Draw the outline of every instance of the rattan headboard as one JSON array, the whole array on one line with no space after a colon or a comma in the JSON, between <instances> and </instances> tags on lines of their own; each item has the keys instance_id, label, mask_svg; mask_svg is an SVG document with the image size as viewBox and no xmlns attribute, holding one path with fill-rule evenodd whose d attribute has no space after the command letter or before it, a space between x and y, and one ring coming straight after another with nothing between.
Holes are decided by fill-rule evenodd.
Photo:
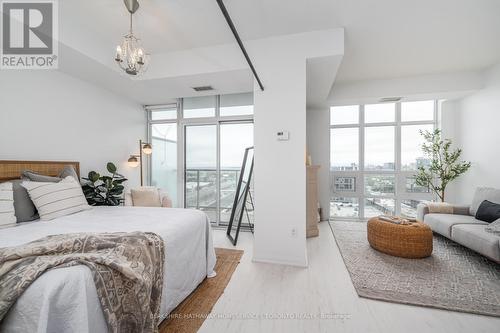
<instances>
[{"instance_id":1,"label":"rattan headboard","mask_svg":"<svg viewBox=\"0 0 500 333\"><path fill-rule=\"evenodd\" d=\"M30 170L34 172L49 176L57 176L62 170L66 165L72 165L75 169L79 177L80 175L79 162L63 161L20 161L0 160L0 182L2 182L21 178L21 173L25 170Z\"/></svg>"}]
</instances>

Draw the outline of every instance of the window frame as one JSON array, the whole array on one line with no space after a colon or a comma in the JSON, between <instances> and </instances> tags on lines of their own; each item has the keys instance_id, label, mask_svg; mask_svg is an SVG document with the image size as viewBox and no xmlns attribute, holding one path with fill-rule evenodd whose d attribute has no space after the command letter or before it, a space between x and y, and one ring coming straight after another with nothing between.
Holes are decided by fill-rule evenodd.
<instances>
[{"instance_id":1,"label":"window frame","mask_svg":"<svg viewBox=\"0 0 500 333\"><path fill-rule=\"evenodd\" d=\"M365 123L365 105L375 103L358 104L359 108L359 120L357 124L352 124L332 125L332 120L330 119L330 136L332 129L341 128L358 128L359 142L358 155L359 153L359 165L357 171L333 171L331 166L332 164L332 156L330 156L329 177L330 191L330 203L329 212L331 212L331 202L335 197L354 198L358 199L358 217L342 217L330 216L330 219L337 220L366 220L364 212L365 208L365 200L368 198L374 198L395 199L395 215L401 216L401 205L404 200L431 200L435 198L435 195L431 193L420 193L406 192L406 177L415 176L416 170L402 170L401 155L402 157L401 131L402 127L408 125L432 125L434 129L438 128L438 100L433 100L434 104L433 116L432 120L409 121L403 122L401 116L401 106L403 102L395 102L395 122ZM393 126L395 132L394 137L395 141L394 146L394 160L395 166L394 170L366 170L365 165L365 129L372 127L383 127L385 126ZM395 192L393 196L381 195L367 195L365 192L365 175L394 175L395 179ZM337 192L335 190L334 178L343 176L348 177L356 176L356 191L350 192L345 191ZM330 117L332 116L331 108L336 107L336 105L330 107ZM332 150L330 146L330 155Z\"/></svg>"},{"instance_id":2,"label":"window frame","mask_svg":"<svg viewBox=\"0 0 500 333\"><path fill-rule=\"evenodd\" d=\"M177 197L178 207L186 208L186 193L185 189L186 173L186 127L200 125L216 125L217 138L216 141L217 146L216 167L216 182L217 206L216 221L212 221L212 225L224 227L227 225L220 223L220 145L220 125L227 123L254 123L254 114L243 115L225 116L220 116L220 101L221 95L211 95L216 99L215 104L215 117L184 118L183 113L183 108L184 98L179 98L176 103L161 105L153 105L143 107L147 114L147 136L150 143L152 139L152 133L151 126L155 124L173 123L177 123ZM151 112L168 106L177 108L177 119L156 120L152 120ZM148 172L147 183L151 185L152 177L152 162L147 158L147 168ZM254 92L246 92L250 94Z\"/></svg>"}]
</instances>

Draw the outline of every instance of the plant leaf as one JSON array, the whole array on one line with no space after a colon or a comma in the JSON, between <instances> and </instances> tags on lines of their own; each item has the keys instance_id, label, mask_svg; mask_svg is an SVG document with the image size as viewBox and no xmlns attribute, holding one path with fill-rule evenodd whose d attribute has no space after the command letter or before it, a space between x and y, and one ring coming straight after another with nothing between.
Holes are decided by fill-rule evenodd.
<instances>
[{"instance_id":1,"label":"plant leaf","mask_svg":"<svg viewBox=\"0 0 500 333\"><path fill-rule=\"evenodd\" d=\"M112 162L108 162L107 164L107 168L108 172L113 173L111 174L115 174L117 170L117 167Z\"/></svg>"},{"instance_id":2,"label":"plant leaf","mask_svg":"<svg viewBox=\"0 0 500 333\"><path fill-rule=\"evenodd\" d=\"M88 178L91 180L89 181L95 182L100 179L100 174L94 171L90 171L88 175Z\"/></svg>"}]
</instances>

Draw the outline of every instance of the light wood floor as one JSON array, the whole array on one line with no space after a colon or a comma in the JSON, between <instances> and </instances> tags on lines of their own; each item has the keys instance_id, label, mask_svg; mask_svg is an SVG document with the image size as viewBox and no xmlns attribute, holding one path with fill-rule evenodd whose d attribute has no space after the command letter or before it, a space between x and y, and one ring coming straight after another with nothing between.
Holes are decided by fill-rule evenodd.
<instances>
[{"instance_id":1,"label":"light wood floor","mask_svg":"<svg viewBox=\"0 0 500 333\"><path fill-rule=\"evenodd\" d=\"M241 233L237 248L246 250L242 260L225 291L213 309L212 316L205 321L199 332L247 332L251 333L306 332L416 332L421 333L428 332L459 333L500 332L500 318L496 318L365 299L357 296L328 224L324 221L320 226L320 237L308 240L308 249L309 265L308 269L251 262L253 238L251 233ZM226 239L224 230L214 230L214 242L217 247L233 247ZM302 317L299 319L285 319L293 315Z\"/></svg>"}]
</instances>

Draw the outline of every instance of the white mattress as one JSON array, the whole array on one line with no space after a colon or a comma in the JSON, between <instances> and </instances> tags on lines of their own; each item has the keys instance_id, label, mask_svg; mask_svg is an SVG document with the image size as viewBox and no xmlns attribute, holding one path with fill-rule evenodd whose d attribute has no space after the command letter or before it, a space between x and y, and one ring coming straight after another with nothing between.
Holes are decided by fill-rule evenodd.
<instances>
[{"instance_id":1,"label":"white mattress","mask_svg":"<svg viewBox=\"0 0 500 333\"><path fill-rule=\"evenodd\" d=\"M81 232L120 232L141 231L154 232L161 236L165 242L166 256L163 291L160 314L163 319L203 281L205 277L214 275L214 268L216 259L212 241L210 224L205 214L197 210L130 207L96 207L91 210L49 221L38 221L0 230L0 247L16 246L48 235ZM67 268L55 269L42 274L20 297L4 319L0 331L5 332L107 332L107 328L90 271L86 266L75 266Z\"/></svg>"}]
</instances>

